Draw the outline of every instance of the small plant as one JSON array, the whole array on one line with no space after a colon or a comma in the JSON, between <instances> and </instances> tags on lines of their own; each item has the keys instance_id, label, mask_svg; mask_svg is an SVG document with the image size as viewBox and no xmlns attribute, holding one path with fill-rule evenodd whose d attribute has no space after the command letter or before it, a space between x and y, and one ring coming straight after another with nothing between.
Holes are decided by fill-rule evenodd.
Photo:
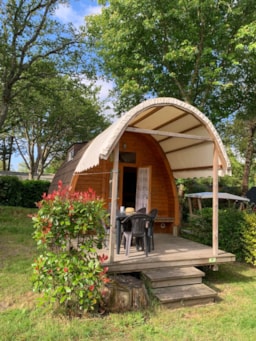
<instances>
[{"instance_id":1,"label":"small plant","mask_svg":"<svg viewBox=\"0 0 256 341\"><path fill-rule=\"evenodd\" d=\"M70 315L80 315L84 311L92 311L101 300L103 284L109 280L106 275L108 268L101 264L108 258L105 255L99 256L96 249L101 249L105 234L104 223L108 218L103 201L96 198L95 192L90 189L86 192L81 193L79 192L72 193L70 189L63 188L62 182L59 182L58 190L50 194L44 194L42 199L37 205L39 209L37 213L32 217L34 228L33 237L42 253L33 264L33 274L32 278L34 291L43 293L43 302L53 303L57 303Z\"/></svg>"}]
</instances>

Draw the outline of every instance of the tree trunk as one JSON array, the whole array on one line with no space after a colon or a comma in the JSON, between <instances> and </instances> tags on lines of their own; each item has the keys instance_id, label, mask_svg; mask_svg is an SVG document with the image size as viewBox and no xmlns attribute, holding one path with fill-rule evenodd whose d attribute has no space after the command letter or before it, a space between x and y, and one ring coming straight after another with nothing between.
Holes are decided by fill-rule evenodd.
<instances>
[{"instance_id":1,"label":"tree trunk","mask_svg":"<svg viewBox=\"0 0 256 341\"><path fill-rule=\"evenodd\" d=\"M113 277L110 283L105 286L104 292L105 292L103 308L107 311L114 312L121 312L141 309L146 307L148 304L148 294L143 281L131 275L118 275Z\"/></svg>"},{"instance_id":2,"label":"tree trunk","mask_svg":"<svg viewBox=\"0 0 256 341\"><path fill-rule=\"evenodd\" d=\"M1 98L2 100L3 101L1 106L0 107L0 133L1 131L3 126L8 114L8 106L5 102L3 98Z\"/></svg>"},{"instance_id":3,"label":"tree trunk","mask_svg":"<svg viewBox=\"0 0 256 341\"><path fill-rule=\"evenodd\" d=\"M249 181L250 171L251 166L254 153L254 136L256 129L256 124L254 123L250 123L248 129L248 141L246 150L245 155L245 162L243 174L242 187L242 195L244 195L247 193L249 185Z\"/></svg>"}]
</instances>

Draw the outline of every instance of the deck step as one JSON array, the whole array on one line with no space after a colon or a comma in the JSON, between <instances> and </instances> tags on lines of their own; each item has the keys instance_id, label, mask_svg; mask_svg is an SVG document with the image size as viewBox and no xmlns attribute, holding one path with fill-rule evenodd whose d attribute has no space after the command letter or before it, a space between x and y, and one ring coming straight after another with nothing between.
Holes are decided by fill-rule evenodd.
<instances>
[{"instance_id":1,"label":"deck step","mask_svg":"<svg viewBox=\"0 0 256 341\"><path fill-rule=\"evenodd\" d=\"M202 305L212 303L215 301L217 294L214 290L201 283L201 284L188 285L171 287L153 289L153 294L157 297L161 304L168 308L176 308L185 306Z\"/></svg>"},{"instance_id":2,"label":"deck step","mask_svg":"<svg viewBox=\"0 0 256 341\"><path fill-rule=\"evenodd\" d=\"M202 279L205 275L205 273L194 267L165 267L167 268L152 269L143 271L143 273L149 280L151 288L168 287L172 286L176 286L190 284L195 284L202 283Z\"/></svg>"},{"instance_id":3,"label":"deck step","mask_svg":"<svg viewBox=\"0 0 256 341\"><path fill-rule=\"evenodd\" d=\"M165 267L167 268L162 268L146 270L143 271L143 276L151 290L152 294L159 300L161 304L168 308L176 308L185 306L202 305L212 303L216 300L217 293L206 285L202 283L202 279L205 275L205 273L194 267Z\"/></svg>"}]
</instances>

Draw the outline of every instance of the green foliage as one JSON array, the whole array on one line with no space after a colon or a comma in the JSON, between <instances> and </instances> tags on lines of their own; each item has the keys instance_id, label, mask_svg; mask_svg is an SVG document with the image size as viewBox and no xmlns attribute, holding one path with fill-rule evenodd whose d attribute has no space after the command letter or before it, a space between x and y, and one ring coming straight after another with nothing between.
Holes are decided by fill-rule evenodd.
<instances>
[{"instance_id":1,"label":"green foliage","mask_svg":"<svg viewBox=\"0 0 256 341\"><path fill-rule=\"evenodd\" d=\"M206 245L212 245L212 209L210 208L204 208L196 215L188 218L188 222L190 234L187 236L194 240L198 242L202 243Z\"/></svg>"},{"instance_id":2,"label":"green foliage","mask_svg":"<svg viewBox=\"0 0 256 341\"><path fill-rule=\"evenodd\" d=\"M219 243L220 249L230 252L236 255L236 259L239 261L243 260L243 253L242 232L245 225L244 215L244 211L239 210L234 208L225 209L219 210Z\"/></svg>"},{"instance_id":3,"label":"green foliage","mask_svg":"<svg viewBox=\"0 0 256 341\"><path fill-rule=\"evenodd\" d=\"M117 111L121 113L149 97L175 97L196 106L218 127L222 125L224 129L223 135L231 150L235 151L236 157L245 155L245 167L241 168L239 164L235 164L234 173L238 184L242 186L244 195L251 183L250 172L255 174L254 165L256 126L255 122L256 90L256 45L255 41L256 23L255 17L256 9L256 2L251 0L241 1L217 0L158 0L117 0L113 1L100 1L104 5L99 15L94 15L87 19L88 37L94 52L98 58L100 68L115 84L115 92L117 99L114 104ZM253 125L252 134L248 133L248 125ZM240 122L236 122L237 117Z\"/></svg>"},{"instance_id":4,"label":"green foliage","mask_svg":"<svg viewBox=\"0 0 256 341\"><path fill-rule=\"evenodd\" d=\"M242 238L244 253L244 257L247 263L251 264L255 266L256 264L256 214L254 213L245 213L245 224L243 230L243 234Z\"/></svg>"},{"instance_id":5,"label":"green foliage","mask_svg":"<svg viewBox=\"0 0 256 341\"><path fill-rule=\"evenodd\" d=\"M242 233L246 224L244 216L244 212L234 208L229 208L227 209L219 209L219 248L228 252L235 254L237 260L243 260L243 250L244 244L242 241ZM208 245L212 245L212 208L203 208L202 211L198 212L198 216L194 216L189 219L189 226L191 234L192 239L201 243Z\"/></svg>"},{"instance_id":6,"label":"green foliage","mask_svg":"<svg viewBox=\"0 0 256 341\"><path fill-rule=\"evenodd\" d=\"M31 178L39 178L43 173L45 168L55 159L59 160L64 158L67 149L74 143L80 141L89 141L107 127L109 121L100 113L100 104L97 98L97 90L90 85L86 85L77 79L59 75L55 66L48 62L41 62L34 64L26 74L26 80L20 81L19 90L20 96L13 100L10 111L19 116L19 120L15 124L12 129L12 135L15 136L15 142L30 174ZM35 80L33 74L39 70L44 74L46 69L49 73ZM30 82L33 82L33 90L29 86Z\"/></svg>"},{"instance_id":7,"label":"green foliage","mask_svg":"<svg viewBox=\"0 0 256 341\"><path fill-rule=\"evenodd\" d=\"M8 109L12 104L15 97L24 96L17 89L18 83L25 80L28 72L34 65L41 61L49 61L53 62L62 74L77 75L79 71L92 75L92 67L88 67L88 60L81 38L82 34L80 30L76 30L71 23L66 25L60 23L54 14L57 7L61 4L68 3L68 0L42 0L20 1L6 0L1 3L0 19L1 23L0 30L0 63L1 67L0 80L0 94L1 98L0 113L0 130L8 116ZM34 81L43 77L49 73L48 69L43 70L34 68L33 77L27 85L32 91L34 88ZM18 121L19 119L19 113L12 113Z\"/></svg>"},{"instance_id":8,"label":"green foliage","mask_svg":"<svg viewBox=\"0 0 256 341\"><path fill-rule=\"evenodd\" d=\"M246 81L246 77L242 75L242 71L234 62L242 62L240 51L234 56L238 38L236 34L241 27L255 22L255 3L251 1L235 1L225 0L221 1L209 0L202 1L198 0L189 1L163 0L159 1L151 0L116 0L114 1L102 1L104 5L100 15L94 15L87 19L88 37L99 59L99 65L105 74L115 81L118 98L117 104L120 111L130 108L149 96L174 97L190 103L202 109L215 122L233 112L241 102L243 95L234 104L231 94L242 94L241 85L241 78ZM245 50L248 42L254 42L252 34L246 36ZM240 83L239 89L234 89L234 82ZM239 68L239 77L235 72Z\"/></svg>"},{"instance_id":9,"label":"green foliage","mask_svg":"<svg viewBox=\"0 0 256 341\"><path fill-rule=\"evenodd\" d=\"M97 250L102 247L105 231L103 226L108 217L104 207L104 201L95 198L95 193L89 188L88 192L79 193L72 193L59 182L58 190L53 193L48 195L44 195L43 200L38 203L38 213L32 217L35 229L33 237L37 243L38 248L44 252L33 264L33 284L34 290L43 293L43 302L55 304L56 302L67 314L76 316L85 311L92 311L101 300L103 284L107 280L106 273L108 268L101 265L108 258L104 255L98 257Z\"/></svg>"},{"instance_id":10,"label":"green foliage","mask_svg":"<svg viewBox=\"0 0 256 341\"><path fill-rule=\"evenodd\" d=\"M1 205L12 206L21 206L22 200L22 184L18 177L10 176L1 176L0 179L0 203Z\"/></svg>"},{"instance_id":11,"label":"green foliage","mask_svg":"<svg viewBox=\"0 0 256 341\"><path fill-rule=\"evenodd\" d=\"M47 181L37 180L19 180L19 178L14 176L0 176L0 205L13 206L17 206L35 208L36 206L36 202L42 198L43 193L47 192L50 184L51 183Z\"/></svg>"},{"instance_id":12,"label":"green foliage","mask_svg":"<svg viewBox=\"0 0 256 341\"><path fill-rule=\"evenodd\" d=\"M32 207L30 208L36 207L36 202L38 202L42 197L43 193L47 193L50 185L50 181L38 180L26 180L22 181L22 201L21 205L24 207Z\"/></svg>"}]
</instances>

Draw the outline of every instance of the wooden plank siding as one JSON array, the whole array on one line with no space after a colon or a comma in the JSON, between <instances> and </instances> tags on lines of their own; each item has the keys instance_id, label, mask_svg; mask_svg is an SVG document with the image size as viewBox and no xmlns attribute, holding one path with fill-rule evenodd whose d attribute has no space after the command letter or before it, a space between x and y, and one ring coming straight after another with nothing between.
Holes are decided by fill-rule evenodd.
<instances>
[{"instance_id":1,"label":"wooden plank siding","mask_svg":"<svg viewBox=\"0 0 256 341\"><path fill-rule=\"evenodd\" d=\"M179 213L177 192L174 180L166 159L161 149L154 139L147 135L125 132L121 138L119 144L120 152L131 152L136 153L136 163L119 163L119 173L118 196L117 207L122 206L122 180L124 167L134 167L138 169L140 167L150 167L151 173L150 185L151 189L149 202L151 207L148 209L157 208L159 217L172 217L175 224L179 224ZM96 192L98 196L102 197L107 202L106 207L109 208L111 200L110 187L111 171L113 167L112 156L107 160L100 160L99 165L94 167L83 173L79 174L74 191L85 191L92 187ZM172 233L172 222L166 222L164 227L160 222L155 224L156 232L163 233Z\"/></svg>"}]
</instances>

